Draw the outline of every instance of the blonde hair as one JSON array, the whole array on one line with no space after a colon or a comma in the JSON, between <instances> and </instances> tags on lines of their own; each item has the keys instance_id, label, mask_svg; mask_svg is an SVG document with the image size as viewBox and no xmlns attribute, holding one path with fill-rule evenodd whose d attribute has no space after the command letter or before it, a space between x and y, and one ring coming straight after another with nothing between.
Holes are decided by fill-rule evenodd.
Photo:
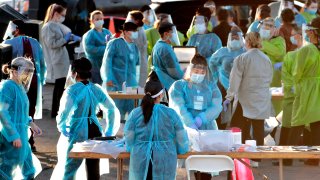
<instances>
[{"instance_id":1,"label":"blonde hair","mask_svg":"<svg viewBox=\"0 0 320 180\"><path fill-rule=\"evenodd\" d=\"M2 66L2 72L7 75L8 75L10 71L9 64L5 64L3 65Z\"/></svg>"},{"instance_id":2,"label":"blonde hair","mask_svg":"<svg viewBox=\"0 0 320 180\"><path fill-rule=\"evenodd\" d=\"M260 34L256 32L251 32L247 34L246 35L245 39L246 43L247 44L252 48L262 48L262 41L260 37Z\"/></svg>"},{"instance_id":3,"label":"blonde hair","mask_svg":"<svg viewBox=\"0 0 320 180\"><path fill-rule=\"evenodd\" d=\"M99 14L103 15L103 12L99 10L96 10L90 13L90 28L94 28L94 23L93 25L92 21L95 15L101 15Z\"/></svg>"},{"instance_id":4,"label":"blonde hair","mask_svg":"<svg viewBox=\"0 0 320 180\"><path fill-rule=\"evenodd\" d=\"M46 12L46 15L44 20L44 24L45 24L49 21L52 20L53 17L55 12L61 13L65 10L67 9L62 6L55 3L53 4L51 4L48 8Z\"/></svg>"}]
</instances>

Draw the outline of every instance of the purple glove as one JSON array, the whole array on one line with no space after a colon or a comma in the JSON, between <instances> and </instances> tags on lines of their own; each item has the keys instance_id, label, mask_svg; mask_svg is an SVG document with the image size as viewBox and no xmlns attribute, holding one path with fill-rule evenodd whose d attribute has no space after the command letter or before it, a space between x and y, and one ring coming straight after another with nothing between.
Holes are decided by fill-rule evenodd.
<instances>
[{"instance_id":1,"label":"purple glove","mask_svg":"<svg viewBox=\"0 0 320 180\"><path fill-rule=\"evenodd\" d=\"M195 119L195 123L194 124L198 127L196 128L200 128L202 124L202 119L201 118L197 116Z\"/></svg>"},{"instance_id":2,"label":"purple glove","mask_svg":"<svg viewBox=\"0 0 320 180\"><path fill-rule=\"evenodd\" d=\"M223 103L223 108L224 112L226 112L228 108L229 103L230 105L230 100L226 99Z\"/></svg>"},{"instance_id":3,"label":"purple glove","mask_svg":"<svg viewBox=\"0 0 320 180\"><path fill-rule=\"evenodd\" d=\"M278 62L280 63L275 63L274 65L274 69L277 70L281 70L282 66L282 62Z\"/></svg>"}]
</instances>

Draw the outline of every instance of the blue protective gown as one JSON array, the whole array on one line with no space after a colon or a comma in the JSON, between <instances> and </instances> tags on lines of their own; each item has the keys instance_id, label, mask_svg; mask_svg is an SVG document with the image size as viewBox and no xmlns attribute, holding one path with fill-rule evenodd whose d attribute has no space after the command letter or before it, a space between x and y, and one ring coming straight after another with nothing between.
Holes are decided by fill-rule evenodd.
<instances>
[{"instance_id":1,"label":"blue protective gown","mask_svg":"<svg viewBox=\"0 0 320 180\"><path fill-rule=\"evenodd\" d=\"M183 122L186 126L191 127L195 124L195 119L197 116L201 118L203 124L197 129L204 130L217 130L218 128L215 120L219 115L222 109L222 96L220 91L215 83L209 82L203 82L198 84L190 82L183 79L178 81L174 82L169 91L169 107L173 108L181 118ZM201 105L196 106L199 102L199 96L202 101Z\"/></svg>"},{"instance_id":2,"label":"blue protective gown","mask_svg":"<svg viewBox=\"0 0 320 180\"><path fill-rule=\"evenodd\" d=\"M233 64L234 59L239 55L245 52L245 50L244 48L238 49L240 50L233 51L226 47L222 47L222 48L216 51L211 57L209 61L209 68L211 72L214 76L213 78L216 79L218 78L220 83L221 83L225 90L227 90L229 87L229 77Z\"/></svg>"},{"instance_id":3,"label":"blue protective gown","mask_svg":"<svg viewBox=\"0 0 320 180\"><path fill-rule=\"evenodd\" d=\"M57 168L60 175L64 179L72 179L76 173L83 160L84 159L75 159L67 157L72 148L74 143L78 142L82 142L88 139L88 120L98 126L103 136L110 136L116 134L120 126L120 114L114 103L105 90L102 89L99 85L91 83L91 82L86 85L81 82L77 82L77 83L67 88L64 93L61 99L59 112L56 118L58 131L61 132L68 132L72 135L68 137L61 133L57 146L58 161ZM96 116L96 114L99 110L99 106L106 114L106 120L107 126L104 132ZM91 115L89 116L89 111Z\"/></svg>"},{"instance_id":4,"label":"blue protective gown","mask_svg":"<svg viewBox=\"0 0 320 180\"><path fill-rule=\"evenodd\" d=\"M297 26L301 28L302 26L302 24L307 24L307 23L304 17L299 13L295 14L295 22L297 25ZM280 17L278 17L275 19L275 23L276 27L280 27L282 22Z\"/></svg>"},{"instance_id":5,"label":"blue protective gown","mask_svg":"<svg viewBox=\"0 0 320 180\"><path fill-rule=\"evenodd\" d=\"M161 104L155 104L153 110L151 118L147 124L144 123L144 118L141 107L135 108L130 114L124 129L125 140L127 151L130 152L129 180L142 180L146 179L149 163L152 163L152 180L174 180L176 176L177 154L184 154L188 152L189 148L189 142L187 134L179 117L175 111Z\"/></svg>"},{"instance_id":6,"label":"blue protective gown","mask_svg":"<svg viewBox=\"0 0 320 180\"><path fill-rule=\"evenodd\" d=\"M35 156L33 158L30 146L28 142L28 136L29 124L32 119L29 115L29 101L23 86L18 84L12 80L3 80L0 84L0 179L3 180L20 179L21 173L24 179L30 179L35 176L36 170L33 163ZM14 148L12 142L20 138L22 145L20 148ZM13 174L16 169L17 172Z\"/></svg>"},{"instance_id":7,"label":"blue protective gown","mask_svg":"<svg viewBox=\"0 0 320 180\"><path fill-rule=\"evenodd\" d=\"M206 58L208 62L209 59L212 55L214 53L219 49L222 47L222 43L219 37L214 33L210 33L206 34L193 34L186 45L187 46L196 46L197 48L197 52L202 56Z\"/></svg>"},{"instance_id":8,"label":"blue protective gown","mask_svg":"<svg viewBox=\"0 0 320 180\"><path fill-rule=\"evenodd\" d=\"M28 38L32 48L33 56L35 65L37 80L37 93L36 110L34 115L34 119L42 119L42 85L44 85L46 80L46 64L43 55L42 49L40 44L36 39L25 36L19 36L12 39L4 41L3 43L12 45L13 49L12 58L21 57L25 56L24 55L23 40L24 38Z\"/></svg>"},{"instance_id":9,"label":"blue protective gown","mask_svg":"<svg viewBox=\"0 0 320 180\"><path fill-rule=\"evenodd\" d=\"M105 53L103 59L101 70L101 75L103 82L103 86L106 86L106 82L112 81L115 87L107 87L107 91L121 91L123 82L126 82L126 87L134 87L138 86L136 75L136 66L139 65L139 51L137 47L134 43L128 43L122 38L118 38L110 41L107 45ZM114 100L123 117L126 113L126 112L130 112L134 107L134 100Z\"/></svg>"},{"instance_id":10,"label":"blue protective gown","mask_svg":"<svg viewBox=\"0 0 320 180\"><path fill-rule=\"evenodd\" d=\"M95 83L101 84L102 82L100 74L100 70L102 63L103 56L105 51L107 42L106 41L106 36L109 35L111 39L112 35L109 30L108 30L104 28L103 27L102 32L98 32L96 29L92 29L87 32L83 35L83 41L84 51L86 56L90 61L92 65L92 82Z\"/></svg>"},{"instance_id":11,"label":"blue protective gown","mask_svg":"<svg viewBox=\"0 0 320 180\"><path fill-rule=\"evenodd\" d=\"M167 43L160 39L155 45L153 49L152 56L153 67L155 71L158 76L160 81L164 86L167 90L168 90L173 83L173 82L177 80L182 79L184 73L183 72L179 64L179 62L175 54L171 45Z\"/></svg>"}]
</instances>

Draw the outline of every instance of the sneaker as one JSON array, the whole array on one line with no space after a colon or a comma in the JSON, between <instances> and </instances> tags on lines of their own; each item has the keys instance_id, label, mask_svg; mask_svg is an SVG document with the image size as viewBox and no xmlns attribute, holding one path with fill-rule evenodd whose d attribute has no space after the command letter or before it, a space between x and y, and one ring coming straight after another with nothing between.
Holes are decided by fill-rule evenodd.
<instances>
[{"instance_id":1,"label":"sneaker","mask_svg":"<svg viewBox=\"0 0 320 180\"><path fill-rule=\"evenodd\" d=\"M253 168L258 168L259 166L259 162L254 161L250 160L250 166Z\"/></svg>"}]
</instances>

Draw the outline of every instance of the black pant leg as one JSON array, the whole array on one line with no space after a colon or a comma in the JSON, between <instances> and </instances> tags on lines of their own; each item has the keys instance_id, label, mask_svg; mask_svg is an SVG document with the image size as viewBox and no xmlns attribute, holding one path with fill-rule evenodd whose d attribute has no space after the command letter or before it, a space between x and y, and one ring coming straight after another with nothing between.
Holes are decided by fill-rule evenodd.
<instances>
[{"instance_id":1,"label":"black pant leg","mask_svg":"<svg viewBox=\"0 0 320 180\"><path fill-rule=\"evenodd\" d=\"M243 125L243 123L245 123L246 119L243 115L243 112L241 104L238 102L236 109L232 117L230 125L232 127L237 127L241 129L242 129Z\"/></svg>"},{"instance_id":2,"label":"black pant leg","mask_svg":"<svg viewBox=\"0 0 320 180\"><path fill-rule=\"evenodd\" d=\"M52 108L51 117L54 118L57 116L59 108L60 100L62 96L63 93L66 80L66 78L58 78L60 79L56 79L55 82L53 93L52 104Z\"/></svg>"},{"instance_id":3,"label":"black pant leg","mask_svg":"<svg viewBox=\"0 0 320 180\"><path fill-rule=\"evenodd\" d=\"M32 77L36 79L34 81L33 79L30 85L29 92L28 90L27 94L29 101L29 116L31 116L33 120L33 118L35 113L35 109L37 100L37 82L35 74L34 76ZM31 134L31 135L29 139L29 143L32 149L33 147L34 149L34 144L33 131L32 132L30 128Z\"/></svg>"},{"instance_id":4,"label":"black pant leg","mask_svg":"<svg viewBox=\"0 0 320 180\"><path fill-rule=\"evenodd\" d=\"M242 132L242 143L245 144L245 141L248 140L252 139L250 134L251 122L250 120L246 119L244 119L240 127Z\"/></svg>"},{"instance_id":5,"label":"black pant leg","mask_svg":"<svg viewBox=\"0 0 320 180\"><path fill-rule=\"evenodd\" d=\"M280 137L279 144L280 146L284 146L288 145L289 134L290 132L290 128L282 127L281 126Z\"/></svg>"},{"instance_id":6,"label":"black pant leg","mask_svg":"<svg viewBox=\"0 0 320 180\"><path fill-rule=\"evenodd\" d=\"M295 146L300 144L299 143L299 142L301 138L301 134L303 133L304 129L304 125L300 126L295 126L290 128L289 136L288 138L288 142L287 140L288 144L287 145Z\"/></svg>"},{"instance_id":7,"label":"black pant leg","mask_svg":"<svg viewBox=\"0 0 320 180\"><path fill-rule=\"evenodd\" d=\"M320 144L320 121L312 123L310 125L311 132L312 144L314 146L319 146Z\"/></svg>"},{"instance_id":8,"label":"black pant leg","mask_svg":"<svg viewBox=\"0 0 320 180\"><path fill-rule=\"evenodd\" d=\"M100 178L100 169L99 165L100 161L99 159L86 159L87 178L89 180L99 180ZM88 138L90 139L96 137L101 137L102 135L100 131L99 130L98 126L92 122L91 124L89 119L88 121Z\"/></svg>"},{"instance_id":9,"label":"black pant leg","mask_svg":"<svg viewBox=\"0 0 320 180\"><path fill-rule=\"evenodd\" d=\"M254 119L256 120L250 119L248 120L251 121L253 132L253 139L256 140L257 146L261 146L264 145L264 120L260 120Z\"/></svg>"}]
</instances>

